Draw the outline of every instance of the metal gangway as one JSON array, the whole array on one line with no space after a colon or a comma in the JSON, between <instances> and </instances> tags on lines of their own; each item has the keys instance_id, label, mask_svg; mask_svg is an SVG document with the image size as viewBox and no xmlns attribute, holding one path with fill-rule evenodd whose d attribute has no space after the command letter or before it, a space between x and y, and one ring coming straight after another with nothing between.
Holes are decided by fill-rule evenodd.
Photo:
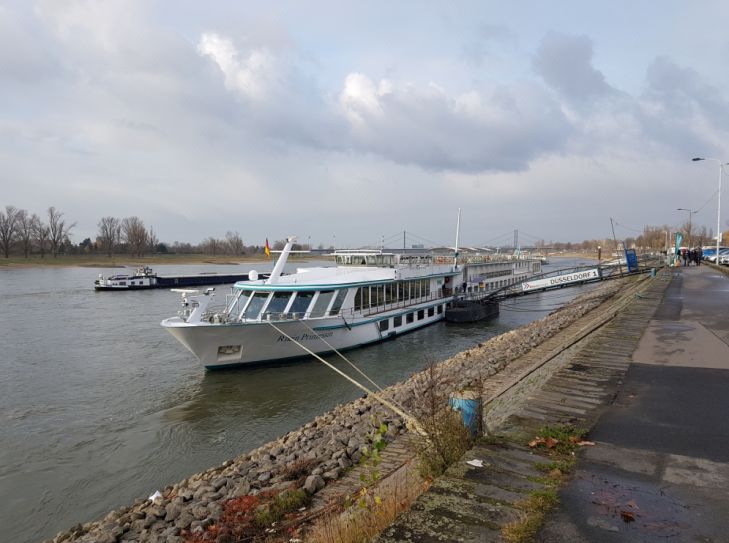
<instances>
[{"instance_id":1,"label":"metal gangway","mask_svg":"<svg viewBox=\"0 0 729 543\"><path fill-rule=\"evenodd\" d=\"M595 263L591 265L581 265L554 270L530 277L528 281L514 283L486 293L480 292L467 294L465 298L475 300L492 300L497 301L509 298L553 290L567 288L602 281L616 279L627 276L653 272L666 263L662 258L651 255L638 257L638 268L630 272L623 259L602 263ZM576 276L585 275L584 279L579 279L562 282L558 281L541 281L572 276ZM534 284L539 285L532 288L524 288L524 285ZM597 273L588 273L595 269Z\"/></svg>"}]
</instances>

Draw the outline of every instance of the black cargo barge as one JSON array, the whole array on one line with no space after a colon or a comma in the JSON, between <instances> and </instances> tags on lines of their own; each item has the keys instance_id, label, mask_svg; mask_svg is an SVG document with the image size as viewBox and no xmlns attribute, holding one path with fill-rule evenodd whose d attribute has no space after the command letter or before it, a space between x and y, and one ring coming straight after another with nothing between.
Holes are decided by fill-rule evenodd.
<instances>
[{"instance_id":1,"label":"black cargo barge","mask_svg":"<svg viewBox=\"0 0 729 543\"><path fill-rule=\"evenodd\" d=\"M249 274L227 274L205 273L197 275L165 276L159 276L148 267L138 269L134 275L117 275L106 277L99 275L94 284L95 291L118 291L193 287L234 283L238 281L249 281ZM268 277L268 274L258 274L256 278L264 279Z\"/></svg>"},{"instance_id":2,"label":"black cargo barge","mask_svg":"<svg viewBox=\"0 0 729 543\"><path fill-rule=\"evenodd\" d=\"M499 305L497 301L482 298L480 299L457 299L452 302L450 307L446 309L445 316L445 321L458 323L473 322L494 318L499 316Z\"/></svg>"}]
</instances>

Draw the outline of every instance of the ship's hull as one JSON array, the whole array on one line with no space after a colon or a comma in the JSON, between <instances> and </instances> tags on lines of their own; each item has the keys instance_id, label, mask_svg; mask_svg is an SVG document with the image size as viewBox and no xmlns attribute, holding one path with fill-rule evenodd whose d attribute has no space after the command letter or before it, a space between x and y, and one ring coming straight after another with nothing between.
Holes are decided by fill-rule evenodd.
<instances>
[{"instance_id":1,"label":"ship's hull","mask_svg":"<svg viewBox=\"0 0 729 543\"><path fill-rule=\"evenodd\" d=\"M206 323L188 324L178 317L162 320L162 325L179 341L200 360L207 369L216 369L300 358L308 354L297 342L318 354L331 352L333 348L339 350L351 349L395 337L443 319L449 298L346 320L340 316L316 319L267 322L220 324ZM387 330L382 330L382 321L388 321ZM412 314L412 322L408 322L408 314Z\"/></svg>"},{"instance_id":2,"label":"ship's hull","mask_svg":"<svg viewBox=\"0 0 729 543\"><path fill-rule=\"evenodd\" d=\"M142 285L126 286L106 285L102 285L96 284L93 288L97 291L117 291L140 290L145 290L159 288L155 285Z\"/></svg>"}]
</instances>

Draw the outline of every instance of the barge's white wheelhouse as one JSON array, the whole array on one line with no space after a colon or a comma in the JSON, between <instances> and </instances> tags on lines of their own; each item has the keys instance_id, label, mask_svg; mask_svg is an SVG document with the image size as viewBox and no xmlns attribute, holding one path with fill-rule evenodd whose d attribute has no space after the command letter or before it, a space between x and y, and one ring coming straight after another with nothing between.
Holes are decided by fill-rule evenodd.
<instances>
[{"instance_id":1,"label":"barge's white wheelhouse","mask_svg":"<svg viewBox=\"0 0 729 543\"><path fill-rule=\"evenodd\" d=\"M430 254L399 255L377 251L335 252L336 267L305 268L292 275L280 275L294 241L290 237L268 280L237 282L224 307L213 309L212 304L214 293L210 290L200 295L184 292L183 309L178 316L163 320L162 325L197 357L208 369L300 357L306 353L290 337L317 353L351 348L379 341L432 323L444 318L446 306L453 298L454 286L462 272L454 263L434 263Z\"/></svg>"},{"instance_id":2,"label":"barge's white wheelhouse","mask_svg":"<svg viewBox=\"0 0 729 543\"><path fill-rule=\"evenodd\" d=\"M107 277L100 274L94 283L96 290L126 290L145 289L154 287L157 282L157 274L149 267L145 266L137 269L134 275L115 275Z\"/></svg>"}]
</instances>

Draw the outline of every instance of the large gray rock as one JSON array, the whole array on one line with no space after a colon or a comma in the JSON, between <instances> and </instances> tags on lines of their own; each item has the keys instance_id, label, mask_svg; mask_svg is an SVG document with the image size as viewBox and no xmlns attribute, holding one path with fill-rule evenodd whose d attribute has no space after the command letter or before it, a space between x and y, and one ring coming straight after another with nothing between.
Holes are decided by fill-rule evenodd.
<instances>
[{"instance_id":1,"label":"large gray rock","mask_svg":"<svg viewBox=\"0 0 729 543\"><path fill-rule=\"evenodd\" d=\"M310 495L313 495L325 486L325 482L323 478L319 475L311 475L307 477L303 486L304 490Z\"/></svg>"},{"instance_id":2,"label":"large gray rock","mask_svg":"<svg viewBox=\"0 0 729 543\"><path fill-rule=\"evenodd\" d=\"M230 479L221 477L216 479L212 482L212 486L215 491L217 491L228 484L229 480Z\"/></svg>"},{"instance_id":3,"label":"large gray rock","mask_svg":"<svg viewBox=\"0 0 729 543\"><path fill-rule=\"evenodd\" d=\"M195 491L193 495L193 499L195 500L199 500L206 494L214 492L213 487L207 484L206 484L199 486Z\"/></svg>"},{"instance_id":4,"label":"large gray rock","mask_svg":"<svg viewBox=\"0 0 729 543\"><path fill-rule=\"evenodd\" d=\"M341 474L341 470L337 468L334 469L326 472L322 474L323 479L327 480L325 481L335 480L339 478Z\"/></svg>"},{"instance_id":5,"label":"large gray rock","mask_svg":"<svg viewBox=\"0 0 729 543\"><path fill-rule=\"evenodd\" d=\"M338 459L339 466L343 469L346 469L352 466L352 462L347 456L343 456Z\"/></svg>"},{"instance_id":6,"label":"large gray rock","mask_svg":"<svg viewBox=\"0 0 729 543\"><path fill-rule=\"evenodd\" d=\"M195 519L200 520L207 518L209 513L207 505L197 505L191 508L191 513Z\"/></svg>"},{"instance_id":7,"label":"large gray rock","mask_svg":"<svg viewBox=\"0 0 729 543\"><path fill-rule=\"evenodd\" d=\"M251 488L250 483L246 481L242 481L235 486L229 495L230 498L240 497L246 495L250 492Z\"/></svg>"},{"instance_id":8,"label":"large gray rock","mask_svg":"<svg viewBox=\"0 0 729 543\"><path fill-rule=\"evenodd\" d=\"M158 518L162 518L166 515L166 511L164 507L157 505L153 505L147 509L148 516L153 516Z\"/></svg>"},{"instance_id":9,"label":"large gray rock","mask_svg":"<svg viewBox=\"0 0 729 543\"><path fill-rule=\"evenodd\" d=\"M166 509L165 521L169 523L175 521L179 517L183 510L183 505L178 502L172 502L166 506L165 511Z\"/></svg>"},{"instance_id":10,"label":"large gray rock","mask_svg":"<svg viewBox=\"0 0 729 543\"><path fill-rule=\"evenodd\" d=\"M97 531L87 535L92 536L91 540L97 543L117 543L118 539L117 537L113 535L109 532L101 531Z\"/></svg>"},{"instance_id":11,"label":"large gray rock","mask_svg":"<svg viewBox=\"0 0 729 543\"><path fill-rule=\"evenodd\" d=\"M194 495L193 491L189 490L190 489L184 489L186 490L182 490L178 493L178 497L181 498L184 502L188 502L192 500Z\"/></svg>"},{"instance_id":12,"label":"large gray rock","mask_svg":"<svg viewBox=\"0 0 729 543\"><path fill-rule=\"evenodd\" d=\"M195 519L193 515L187 511L183 511L175 521L175 526L181 529L188 529L192 523Z\"/></svg>"},{"instance_id":13,"label":"large gray rock","mask_svg":"<svg viewBox=\"0 0 729 543\"><path fill-rule=\"evenodd\" d=\"M222 515L223 511L223 507L220 503L208 503L209 516L208 518L212 519L217 521Z\"/></svg>"}]
</instances>

